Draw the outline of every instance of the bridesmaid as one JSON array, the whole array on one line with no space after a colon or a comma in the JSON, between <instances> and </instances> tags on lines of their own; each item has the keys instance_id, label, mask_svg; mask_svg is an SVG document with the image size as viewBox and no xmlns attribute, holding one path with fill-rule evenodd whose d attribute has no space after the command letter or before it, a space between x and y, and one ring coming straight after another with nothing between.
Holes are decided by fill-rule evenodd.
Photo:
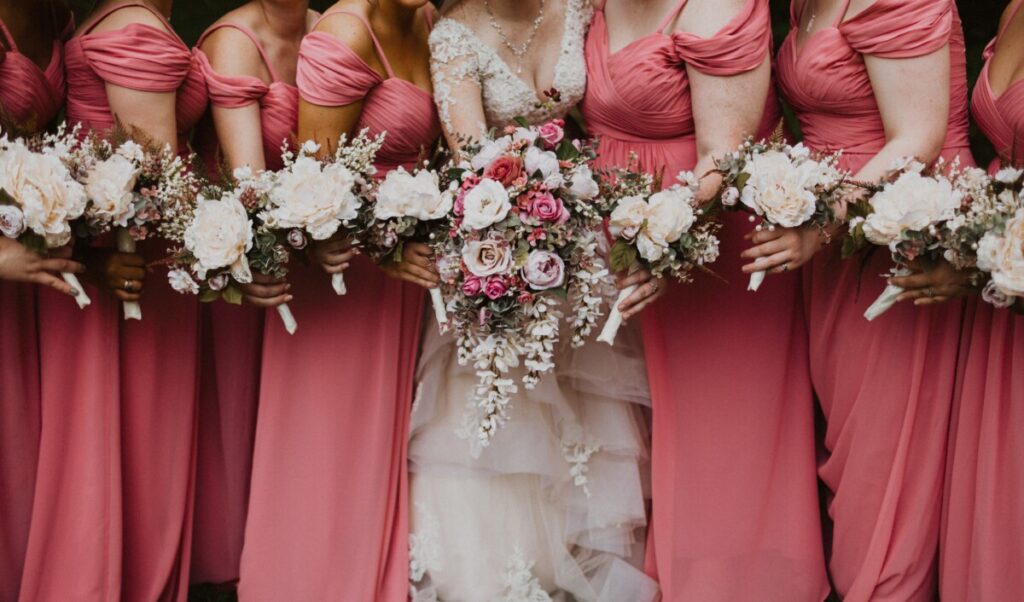
<instances>
[{"instance_id":1,"label":"bridesmaid","mask_svg":"<svg viewBox=\"0 0 1024 602\"><path fill-rule=\"evenodd\" d=\"M958 394L953 407L940 555L940 598L968 602L1015 599L1024 589L1024 509L1019 502L1024 495L1024 372L1024 317L1007 309L999 309L973 299L968 307L974 323L967 325L961 347L963 358ZM1000 154L989 169L994 174L1001 165L1023 167L1021 156L1024 141L1024 0L1012 0L1004 13L998 36L985 51L986 64L974 89L973 112L980 129L992 142Z\"/></svg>"},{"instance_id":2,"label":"bridesmaid","mask_svg":"<svg viewBox=\"0 0 1024 602\"><path fill-rule=\"evenodd\" d=\"M291 305L300 327L293 337L274 319L267 324L249 510L238 595L245 600L405 600L408 595L408 541L406 447L422 296L417 286L392 279L339 240L320 245L315 254L329 273L350 268L348 295L338 298L331 289L328 277L318 270L295 268L290 276L296 293ZM398 166L412 167L441 134L431 93L427 39L433 10L426 0L342 0L328 10L301 44L297 80L300 94L298 139L318 141L325 150L344 133L353 134L367 127L372 134L388 131L377 161L380 176ZM269 297L282 294L280 290L251 291Z\"/></svg>"},{"instance_id":3,"label":"bridesmaid","mask_svg":"<svg viewBox=\"0 0 1024 602\"><path fill-rule=\"evenodd\" d=\"M158 278L143 289L144 263L162 256L164 248L159 240L140 244L140 254L122 254L100 249L91 250L91 262L98 279L117 295L94 293L94 304L84 313L62 299L42 298L40 334L42 357L42 443L26 572L20 593L23 600L184 600L187 593L194 469L198 334L198 302L182 298ZM129 2L109 0L101 3L67 44L68 121L105 135L118 121L184 153L188 133L205 111L207 89L190 51L174 33L168 21L171 1ZM146 312L144 321L121 322L118 299L141 299Z\"/></svg>"},{"instance_id":4,"label":"bridesmaid","mask_svg":"<svg viewBox=\"0 0 1024 602\"><path fill-rule=\"evenodd\" d=\"M0 381L0 551L0 600L16 600L19 590L29 529L39 448L40 425L39 406L39 356L37 326L37 284L71 295L71 288L56 274L61 271L81 272L85 267L67 259L70 248L46 260L10 239L0 236L0 363L4 373ZM2 0L0 5L0 108L0 128L14 127L30 134L52 122L64 104L65 88L62 41L73 27L71 15L59 1L30 3ZM73 304L69 298L61 298L64 303Z\"/></svg>"},{"instance_id":5,"label":"bridesmaid","mask_svg":"<svg viewBox=\"0 0 1024 602\"><path fill-rule=\"evenodd\" d=\"M841 261L839 246L813 230L780 230L755 234L744 271L793 269L809 261L804 276L810 339L811 374L827 424L819 474L830 492L828 509L834 525L830 563L832 580L841 597L851 602L882 599L931 601L935 595L937 548L947 432L954 387L962 302L926 308L927 298L899 305L871 323L862 314L882 290L891 263L888 253L877 252L862 261ZM876 181L900 157L913 156L927 163L943 157L973 164L968 145L966 66L961 25L953 0L798 0L791 5L792 29L779 52L778 71L781 90L798 115L808 147L823 151L844 150L842 163L860 181ZM951 273L948 263L920 270L927 279ZM925 297L926 292L910 292L904 298Z\"/></svg>"},{"instance_id":6,"label":"bridesmaid","mask_svg":"<svg viewBox=\"0 0 1024 602\"><path fill-rule=\"evenodd\" d=\"M664 599L821 601L827 595L814 468L813 404L797 274L772 276L757 294L746 293L739 254L752 227L743 215L726 215L720 259L713 268L723 280L698 274L692 284L680 286L639 273L620 282L642 285L621 307L629 318L664 292L667 296L642 314L652 400L652 522L646 570L659 579ZM770 135L781 119L771 82L770 18L767 0L678 0L638 3L616 0L598 2L587 40L588 90L582 107L587 126L600 140L598 164L623 166L634 152L645 170L663 174L668 184L682 169L704 174L714 167L714 158L736 148L748 134ZM717 190L717 179L704 179L701 194L707 198Z\"/></svg>"},{"instance_id":7,"label":"bridesmaid","mask_svg":"<svg viewBox=\"0 0 1024 602\"><path fill-rule=\"evenodd\" d=\"M308 9L308 0L254 0L225 15L201 36L196 55L208 85L212 116L201 127L199 149L211 178L244 165L256 170L281 168L282 146L293 139L298 123L298 95L295 78L300 43L317 15ZM203 331L193 543L191 577L193 583L237 582L249 493L263 335L263 309L217 303L203 307Z\"/></svg>"}]
</instances>

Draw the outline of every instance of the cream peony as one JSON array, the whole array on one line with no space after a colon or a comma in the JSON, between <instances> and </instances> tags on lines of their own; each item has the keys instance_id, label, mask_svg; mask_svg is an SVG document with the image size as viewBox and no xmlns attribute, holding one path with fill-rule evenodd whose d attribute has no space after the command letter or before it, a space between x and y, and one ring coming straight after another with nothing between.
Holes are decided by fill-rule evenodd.
<instances>
[{"instance_id":1,"label":"cream peony","mask_svg":"<svg viewBox=\"0 0 1024 602\"><path fill-rule=\"evenodd\" d=\"M325 240L334 235L342 224L359 216L360 201L353 191L356 181L355 175L343 165L335 163L324 165L314 158L303 156L296 159L289 168L279 173L277 185L270 191L270 199L274 208L267 213L267 220L270 226L276 228L304 228L314 240Z\"/></svg>"},{"instance_id":2,"label":"cream peony","mask_svg":"<svg viewBox=\"0 0 1024 602\"><path fill-rule=\"evenodd\" d=\"M463 217L462 228L469 231L484 229L505 219L511 208L511 204L508 193L501 183L490 179L484 178L471 190L466 194L463 200Z\"/></svg>"},{"instance_id":3,"label":"cream peony","mask_svg":"<svg viewBox=\"0 0 1024 602\"><path fill-rule=\"evenodd\" d=\"M1024 209L1018 209L1014 216L1007 222L1001 235L990 232L984 235L978 244L978 268L991 274L991 285L1002 295L1014 297L1024 296Z\"/></svg>"},{"instance_id":4,"label":"cream peony","mask_svg":"<svg viewBox=\"0 0 1024 602\"><path fill-rule=\"evenodd\" d=\"M772 223L785 227L796 227L808 222L815 212L816 202L814 188L823 183L823 173L820 164L810 161L795 163L782 151L770 150L750 157L745 170L750 176L743 188L740 198L741 202Z\"/></svg>"},{"instance_id":5,"label":"cream peony","mask_svg":"<svg viewBox=\"0 0 1024 602\"><path fill-rule=\"evenodd\" d=\"M485 139L480 143L480 147L478 151L472 158L470 162L473 170L481 170L487 167L492 162L499 157L505 154L512 145L512 138L509 136L504 136L493 140Z\"/></svg>"},{"instance_id":6,"label":"cream peony","mask_svg":"<svg viewBox=\"0 0 1024 602\"><path fill-rule=\"evenodd\" d=\"M576 198L587 200L594 199L600 192L598 184L594 177L592 170L587 165L581 165L572 171L567 187L569 194Z\"/></svg>"},{"instance_id":7,"label":"cream peony","mask_svg":"<svg viewBox=\"0 0 1024 602\"><path fill-rule=\"evenodd\" d=\"M609 217L608 229L612 236L631 240L636 237L644 223L647 213L647 202L642 196L629 196L621 199Z\"/></svg>"},{"instance_id":8,"label":"cream peony","mask_svg":"<svg viewBox=\"0 0 1024 602\"><path fill-rule=\"evenodd\" d=\"M380 185L374 206L374 217L380 220L403 217L411 217L421 220L435 220L444 217L452 210L453 196L449 191L440 191L437 173L428 171L421 171L413 175L401 167L390 172Z\"/></svg>"},{"instance_id":9,"label":"cream peony","mask_svg":"<svg viewBox=\"0 0 1024 602\"><path fill-rule=\"evenodd\" d=\"M66 168L57 156L35 153L16 141L7 146L0 154L0 187L20 208L22 215L21 230L27 229L44 238L50 248L66 245L71 239L70 221L82 216L87 204L85 191L81 185L72 179Z\"/></svg>"},{"instance_id":10,"label":"cream peony","mask_svg":"<svg viewBox=\"0 0 1024 602\"><path fill-rule=\"evenodd\" d=\"M513 264L513 254L508 241L501 239L488 239L481 241L471 241L467 243L462 252L462 258L467 268L474 276L483 277L499 274L503 274L509 271Z\"/></svg>"},{"instance_id":11,"label":"cream peony","mask_svg":"<svg viewBox=\"0 0 1024 602\"><path fill-rule=\"evenodd\" d=\"M952 218L961 205L962 193L954 188L948 179L926 177L915 171L909 171L900 175L895 182L886 184L883 190L873 196L871 202L873 212L865 218L863 229L868 240L879 245L890 245L896 242L905 230L923 230L933 223Z\"/></svg>"},{"instance_id":12,"label":"cream peony","mask_svg":"<svg viewBox=\"0 0 1024 602\"><path fill-rule=\"evenodd\" d=\"M641 256L650 261L655 261L661 258L669 245L678 241L681 236L691 228L697 218L692 205L693 191L686 187L677 186L654 194L649 200L646 215L646 222L637 239L637 246Z\"/></svg>"},{"instance_id":13,"label":"cream peony","mask_svg":"<svg viewBox=\"0 0 1024 602\"><path fill-rule=\"evenodd\" d=\"M102 221L118 227L126 227L130 219L135 215L134 190L140 169L134 162L122 155L116 154L94 165L86 177L85 190L91 203L90 214Z\"/></svg>"},{"instance_id":14,"label":"cream peony","mask_svg":"<svg viewBox=\"0 0 1024 602\"><path fill-rule=\"evenodd\" d=\"M555 153L543 150L537 146L532 146L527 149L524 157L525 169L528 176L532 178L539 172L545 185L553 189L562 186L564 180L561 173L561 165Z\"/></svg>"},{"instance_id":15,"label":"cream peony","mask_svg":"<svg viewBox=\"0 0 1024 602\"><path fill-rule=\"evenodd\" d=\"M246 254L253 246L253 232L252 223L236 194L231 193L218 200L199 199L192 221L184 233L184 247L197 259L193 267L200 279L205 279L208 271L229 268L233 278L240 283L249 283L252 278Z\"/></svg>"}]
</instances>

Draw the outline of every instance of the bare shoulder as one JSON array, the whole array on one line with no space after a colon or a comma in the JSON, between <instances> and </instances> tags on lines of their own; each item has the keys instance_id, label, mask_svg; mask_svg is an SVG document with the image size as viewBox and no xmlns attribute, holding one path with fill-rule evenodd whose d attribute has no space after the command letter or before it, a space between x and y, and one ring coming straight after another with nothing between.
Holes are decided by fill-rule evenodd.
<instances>
[{"instance_id":1,"label":"bare shoulder","mask_svg":"<svg viewBox=\"0 0 1024 602\"><path fill-rule=\"evenodd\" d=\"M350 2L344 0L333 5L315 27L313 31L329 35L337 39L363 59L368 62L375 60L375 49L372 36L363 20L369 20L365 8L366 2Z\"/></svg>"},{"instance_id":2,"label":"bare shoulder","mask_svg":"<svg viewBox=\"0 0 1024 602\"><path fill-rule=\"evenodd\" d=\"M232 26L241 24L222 20L216 25L222 25L205 37L200 47L209 60L212 67L217 73L230 76L261 76L265 70L260 53L253 40L240 30Z\"/></svg>"},{"instance_id":3,"label":"bare shoulder","mask_svg":"<svg viewBox=\"0 0 1024 602\"><path fill-rule=\"evenodd\" d=\"M104 5L93 13L108 12L100 21L90 17L82 24L86 27L95 24L91 31L95 33L118 30L133 24L148 26L163 30L168 30L167 23L151 11L143 7L137 6L129 6L122 8L116 8L125 4L125 2L115 2Z\"/></svg>"}]
</instances>

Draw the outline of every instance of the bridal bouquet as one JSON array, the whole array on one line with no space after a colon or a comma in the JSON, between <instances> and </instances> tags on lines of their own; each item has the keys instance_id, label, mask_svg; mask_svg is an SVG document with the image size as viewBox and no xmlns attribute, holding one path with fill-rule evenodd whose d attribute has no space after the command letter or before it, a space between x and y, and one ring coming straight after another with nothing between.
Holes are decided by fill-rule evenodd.
<instances>
[{"instance_id":1,"label":"bridal bouquet","mask_svg":"<svg viewBox=\"0 0 1024 602\"><path fill-rule=\"evenodd\" d=\"M317 157L321 147L311 140L304 143L297 154L285 151L283 169L276 173L276 181L269 194L269 204L262 217L264 226L271 230L290 230L319 241L330 239L342 228L357 228L372 204L373 177L376 172L373 161L384 140L384 134L371 139L364 130L351 140L342 135L333 154L325 158ZM346 293L343 275L339 273L332 276L332 286L337 294L342 295Z\"/></svg>"},{"instance_id":2,"label":"bridal bouquet","mask_svg":"<svg viewBox=\"0 0 1024 602\"><path fill-rule=\"evenodd\" d=\"M848 256L871 244L888 247L895 265L890 274L897 276L909 275L909 264L919 259L939 259L942 255L943 231L959 212L965 199L964 190L956 184L958 176L956 165L949 169L941 163L929 171L919 162L908 160L903 162L876 186L871 189L867 198L848 207L849 225L849 238L844 242L843 255ZM880 296L865 312L867 320L873 320L893 306L903 289L894 285L888 285Z\"/></svg>"},{"instance_id":3,"label":"bridal bouquet","mask_svg":"<svg viewBox=\"0 0 1024 602\"><path fill-rule=\"evenodd\" d=\"M400 167L390 172L379 184L373 200L356 236L358 246L378 263L401 262L404 244L409 241L432 242L441 236L447 236L449 220L458 183L452 181L446 189L441 189L439 173L425 168L411 172ZM443 299L439 289L434 288L429 291L436 320L442 328L448 321Z\"/></svg>"},{"instance_id":4,"label":"bridal bouquet","mask_svg":"<svg viewBox=\"0 0 1024 602\"><path fill-rule=\"evenodd\" d=\"M997 307L1009 307L1024 294L1024 171L1012 168L1003 168L992 179L979 169L965 170L964 176L957 179L958 187L964 190L969 202L965 202L962 210L948 222L942 237L945 258L955 267L962 270L974 270L976 274L974 285L983 286L982 297Z\"/></svg>"},{"instance_id":5,"label":"bridal bouquet","mask_svg":"<svg viewBox=\"0 0 1024 602\"><path fill-rule=\"evenodd\" d=\"M636 170L612 172L604 179L603 196L612 202L608 225L609 232L614 239L610 254L610 266L616 272L631 271L643 267L659 278L669 275L682 282L692 281L692 270L708 265L717 260L719 252L719 241L716 234L720 225L706 217L697 200L698 180L690 173L682 173L679 177L680 182L668 188L657 191L654 177ZM597 340L612 345L623 320L618 306L636 290L636 286L630 286L620 292L609 317Z\"/></svg>"},{"instance_id":6,"label":"bridal bouquet","mask_svg":"<svg viewBox=\"0 0 1024 602\"><path fill-rule=\"evenodd\" d=\"M457 190L448 234L433 243L447 308L457 340L459 362L475 366L478 379L463 435L485 446L507 420L509 402L518 387L508 373L522 361L526 371L521 382L530 390L554 367L554 353L561 334L564 307L568 307L572 346L579 346L591 332L600 314L601 295L597 289L607 284L608 272L597 251L605 207L599 199L599 183L587 164L595 155L593 149L565 139L560 120L537 126L512 127L463 148L466 161L453 166L445 173Z\"/></svg>"},{"instance_id":7,"label":"bridal bouquet","mask_svg":"<svg viewBox=\"0 0 1024 602\"><path fill-rule=\"evenodd\" d=\"M83 236L92 237L114 230L118 252L136 253L136 243L154 236L176 241L192 211L201 184L186 161L172 151L169 145L158 147L148 143L140 144L121 134L116 133L114 143L93 135L85 140L75 168L84 186L88 202L84 215ZM125 301L123 305L125 319L142 319L141 308L137 302Z\"/></svg>"},{"instance_id":8,"label":"bridal bouquet","mask_svg":"<svg viewBox=\"0 0 1024 602\"><path fill-rule=\"evenodd\" d=\"M74 222L83 216L87 202L86 191L61 159L62 155L70 156L70 151L79 147L74 133L61 129L57 134L25 139L9 139L6 135L0 136L0 233L41 254L69 244L73 237ZM74 289L76 301L82 309L92 302L75 275L71 273L61 273L62 278Z\"/></svg>"},{"instance_id":9,"label":"bridal bouquet","mask_svg":"<svg viewBox=\"0 0 1024 602\"><path fill-rule=\"evenodd\" d=\"M839 154L815 156L802 144L790 145L780 141L747 141L738 150L717 161L716 171L723 176L723 186L718 200L725 209L741 209L751 212L751 221L762 218L756 229L794 228L811 225L822 229L836 221L834 205L837 194L847 179L847 174L837 168ZM756 291L764 281L766 271L752 273L747 290Z\"/></svg>"},{"instance_id":10,"label":"bridal bouquet","mask_svg":"<svg viewBox=\"0 0 1024 602\"><path fill-rule=\"evenodd\" d=\"M300 230L275 230L266 226L263 220L263 213L269 205L269 194L274 185L274 174L269 172L254 173L248 168L235 169L229 182L219 186L209 186L201 192L184 228L174 240L181 247L174 250L168 278L172 288L183 294L198 294L201 301L210 302L219 299L236 304L242 302L242 293L238 285L251 283L253 270L276 279L286 275L290 249L300 250L306 246L306 235ZM294 334L298 325L286 303L276 308L289 334Z\"/></svg>"}]
</instances>

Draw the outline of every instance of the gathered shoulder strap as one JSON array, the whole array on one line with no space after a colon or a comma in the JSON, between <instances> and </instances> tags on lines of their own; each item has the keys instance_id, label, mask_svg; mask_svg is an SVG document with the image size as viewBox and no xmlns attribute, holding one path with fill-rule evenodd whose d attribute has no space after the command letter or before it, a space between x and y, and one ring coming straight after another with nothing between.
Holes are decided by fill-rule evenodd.
<instances>
[{"instance_id":1,"label":"gathered shoulder strap","mask_svg":"<svg viewBox=\"0 0 1024 602\"><path fill-rule=\"evenodd\" d=\"M659 32L664 32L669 25L678 18L679 15L685 7L688 0L682 0L663 18L656 31Z\"/></svg>"},{"instance_id":2,"label":"gathered shoulder strap","mask_svg":"<svg viewBox=\"0 0 1024 602\"><path fill-rule=\"evenodd\" d=\"M322 16L320 22L328 17L334 15L344 14L355 18L362 22L370 36L377 51L379 57L385 69L386 73L389 78L394 77L394 73L383 49L371 25L366 18L359 14L354 12L342 9L343 10L329 11Z\"/></svg>"},{"instance_id":3,"label":"gathered shoulder strap","mask_svg":"<svg viewBox=\"0 0 1024 602\"><path fill-rule=\"evenodd\" d=\"M209 28L200 38L196 44L197 47L202 45L203 41L214 32L221 29L233 29L238 31L247 37L256 48L260 55L263 62L270 74L272 81L277 82L279 79L260 40L253 31L248 28L241 25L230 23L222 23Z\"/></svg>"},{"instance_id":4,"label":"gathered shoulder strap","mask_svg":"<svg viewBox=\"0 0 1024 602\"><path fill-rule=\"evenodd\" d=\"M16 43L2 19L0 19L0 33L3 37L6 43L9 50L14 52L18 52L18 48Z\"/></svg>"},{"instance_id":5,"label":"gathered shoulder strap","mask_svg":"<svg viewBox=\"0 0 1024 602\"><path fill-rule=\"evenodd\" d=\"M164 24L166 29L170 30L169 33L174 31L165 17L153 8L141 2L131 2L110 7L102 13L93 22L83 33L84 36L90 33L101 23L112 14L123 9L135 7L142 8L148 11L158 18Z\"/></svg>"}]
</instances>

